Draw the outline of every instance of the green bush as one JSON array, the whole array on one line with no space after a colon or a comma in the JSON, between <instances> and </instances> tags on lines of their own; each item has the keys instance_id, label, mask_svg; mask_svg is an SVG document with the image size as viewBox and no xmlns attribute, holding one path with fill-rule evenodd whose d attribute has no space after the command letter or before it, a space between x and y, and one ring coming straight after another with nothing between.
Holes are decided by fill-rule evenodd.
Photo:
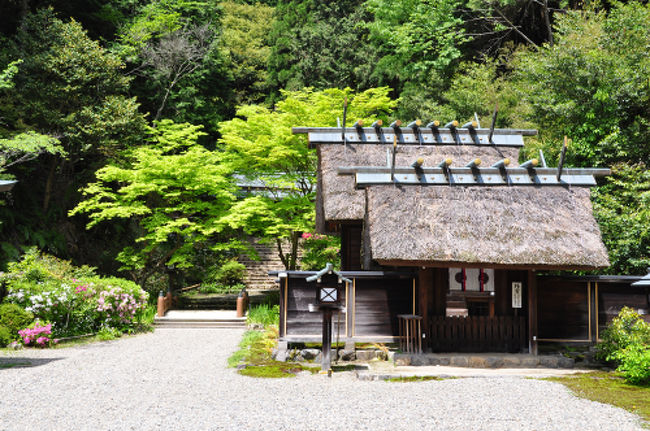
<instances>
[{"instance_id":1,"label":"green bush","mask_svg":"<svg viewBox=\"0 0 650 431\"><path fill-rule=\"evenodd\" d=\"M246 276L246 267L242 264L234 260L230 260L221 266L217 271L215 275L215 281L219 284L226 286L231 286L243 283Z\"/></svg>"},{"instance_id":2,"label":"green bush","mask_svg":"<svg viewBox=\"0 0 650 431\"><path fill-rule=\"evenodd\" d=\"M597 345L597 358L601 360L616 360L612 357L619 351L624 350L633 344L650 345L650 325L643 320L639 314L629 307L623 307L618 315L602 333L602 342Z\"/></svg>"},{"instance_id":3,"label":"green bush","mask_svg":"<svg viewBox=\"0 0 650 431\"><path fill-rule=\"evenodd\" d=\"M14 337L12 336L12 332L6 326L0 325L0 347L4 347L6 346L13 341L14 341Z\"/></svg>"},{"instance_id":4,"label":"green bush","mask_svg":"<svg viewBox=\"0 0 650 431\"><path fill-rule=\"evenodd\" d=\"M638 344L635 344L622 351L616 356L621 364L616 370L622 373L626 380L630 383L638 385L650 385L650 347L647 345L643 346Z\"/></svg>"},{"instance_id":5,"label":"green bush","mask_svg":"<svg viewBox=\"0 0 650 431\"><path fill-rule=\"evenodd\" d=\"M340 237L306 233L302 233L303 243L303 255L301 259L301 268L304 270L319 270L324 268L328 262L333 264L334 268L337 269L340 267Z\"/></svg>"},{"instance_id":6,"label":"green bush","mask_svg":"<svg viewBox=\"0 0 650 431\"><path fill-rule=\"evenodd\" d=\"M618 366L617 371L621 372L629 383L642 385L650 383L650 324L646 323L637 312L628 307L624 307L603 333L603 342L599 344L597 357L602 360L611 361Z\"/></svg>"},{"instance_id":7,"label":"green bush","mask_svg":"<svg viewBox=\"0 0 650 431\"><path fill-rule=\"evenodd\" d=\"M139 327L147 302L147 294L135 282L113 277L100 277L95 274L93 269L88 267L76 268L68 262L30 250L21 261L9 265L10 271L2 276L7 286L7 295L4 302L13 303L32 313L38 319L52 323L52 332L57 338L94 333L104 326L109 325L124 332L131 332Z\"/></svg>"},{"instance_id":8,"label":"green bush","mask_svg":"<svg viewBox=\"0 0 650 431\"><path fill-rule=\"evenodd\" d=\"M25 328L34 321L34 315L20 307L21 306L11 303L0 304L0 326L4 327L9 332L10 336L9 342L19 339L18 331Z\"/></svg>"}]
</instances>

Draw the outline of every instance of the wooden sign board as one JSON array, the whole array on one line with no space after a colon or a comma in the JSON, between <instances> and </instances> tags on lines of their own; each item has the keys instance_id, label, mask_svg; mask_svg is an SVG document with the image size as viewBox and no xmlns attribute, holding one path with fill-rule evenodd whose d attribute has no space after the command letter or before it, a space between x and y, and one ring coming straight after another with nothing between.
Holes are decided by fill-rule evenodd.
<instances>
[{"instance_id":1,"label":"wooden sign board","mask_svg":"<svg viewBox=\"0 0 650 431\"><path fill-rule=\"evenodd\" d=\"M512 282L512 308L522 308L522 283L520 282Z\"/></svg>"}]
</instances>

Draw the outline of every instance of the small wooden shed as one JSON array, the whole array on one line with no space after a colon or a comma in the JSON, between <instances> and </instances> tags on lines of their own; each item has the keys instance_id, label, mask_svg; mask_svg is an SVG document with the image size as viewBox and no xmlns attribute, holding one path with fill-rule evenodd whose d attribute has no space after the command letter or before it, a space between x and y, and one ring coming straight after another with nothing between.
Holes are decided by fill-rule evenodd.
<instances>
[{"instance_id":1,"label":"small wooden shed","mask_svg":"<svg viewBox=\"0 0 650 431\"><path fill-rule=\"evenodd\" d=\"M305 133L318 154L317 231L342 235L341 269L353 282L346 286L344 299L346 311L334 323L333 333L350 342L392 342L401 338L399 316L418 318L425 351L469 351L537 352L537 342L550 341L594 342L613 312L602 305L626 302L611 298L632 293L629 284L639 278L609 280L601 278L556 278L541 275L548 270L591 270L609 266L608 255L592 212L589 187L596 185L595 177L610 174L608 169L547 168L543 160L531 160L518 166L519 151L524 144L524 137L536 134L535 130L483 129L474 124L449 123L445 128L434 122L425 127L415 122L408 126L335 128L294 128L294 133ZM278 272L281 290L280 339L289 342L316 341L320 335L318 316L308 313L308 304L314 300L313 288L304 280L310 272ZM643 313L650 307L647 290L640 289L632 300Z\"/></svg>"}]
</instances>

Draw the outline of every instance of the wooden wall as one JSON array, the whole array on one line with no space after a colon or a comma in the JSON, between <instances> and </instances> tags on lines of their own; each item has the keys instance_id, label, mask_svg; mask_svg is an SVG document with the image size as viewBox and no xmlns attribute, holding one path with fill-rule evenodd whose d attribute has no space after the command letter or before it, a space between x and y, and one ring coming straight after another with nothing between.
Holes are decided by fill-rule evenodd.
<instances>
[{"instance_id":1,"label":"wooden wall","mask_svg":"<svg viewBox=\"0 0 650 431\"><path fill-rule=\"evenodd\" d=\"M639 287L632 287L627 283L609 283L607 284L599 283L597 287L598 321L598 337L615 316L617 316L621 309L625 306L631 307L637 310L646 310L646 314L643 315L645 321L650 322L650 298L647 289Z\"/></svg>"},{"instance_id":2,"label":"wooden wall","mask_svg":"<svg viewBox=\"0 0 650 431\"><path fill-rule=\"evenodd\" d=\"M556 280L546 280L542 279L538 284L537 308L538 312L538 339L543 340L550 339L584 341L590 341L590 301L588 287L588 283Z\"/></svg>"},{"instance_id":3,"label":"wooden wall","mask_svg":"<svg viewBox=\"0 0 650 431\"><path fill-rule=\"evenodd\" d=\"M613 281L609 279L569 278L563 279L559 277L540 277L538 287L537 308L539 316L538 324L540 341L556 341L589 342L594 343L599 341L601 333L611 321L619 312L624 305L644 313L644 319L650 322L650 300L647 289L630 287L631 281Z\"/></svg>"},{"instance_id":4,"label":"wooden wall","mask_svg":"<svg viewBox=\"0 0 650 431\"><path fill-rule=\"evenodd\" d=\"M341 338L367 339L372 342L373 337L394 337L398 335L397 314L414 314L414 278L385 277L381 278L356 278L342 289L342 303L347 310L340 315L340 330ZM309 312L309 304L315 304L315 283L307 283L303 277L284 278L281 283L280 320L280 336L296 341L311 341L321 336L321 314L317 312ZM339 318L335 312L333 319L333 333L335 337L339 329L338 324Z\"/></svg>"}]
</instances>

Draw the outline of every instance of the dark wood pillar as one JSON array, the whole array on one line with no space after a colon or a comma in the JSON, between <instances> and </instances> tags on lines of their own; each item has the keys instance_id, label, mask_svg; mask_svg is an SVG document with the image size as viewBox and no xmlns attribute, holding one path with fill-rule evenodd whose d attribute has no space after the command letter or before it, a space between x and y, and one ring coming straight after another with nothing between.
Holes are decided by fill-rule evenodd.
<instances>
[{"instance_id":1,"label":"dark wood pillar","mask_svg":"<svg viewBox=\"0 0 650 431\"><path fill-rule=\"evenodd\" d=\"M434 270L433 293L433 315L440 316L445 316L446 314L447 293L449 288L448 272L448 268L438 268Z\"/></svg>"},{"instance_id":2,"label":"dark wood pillar","mask_svg":"<svg viewBox=\"0 0 650 431\"><path fill-rule=\"evenodd\" d=\"M527 283L528 287L528 312L529 346L529 352L534 355L538 355L537 332L538 334L537 321L537 279L533 270L529 270Z\"/></svg>"},{"instance_id":3,"label":"dark wood pillar","mask_svg":"<svg viewBox=\"0 0 650 431\"><path fill-rule=\"evenodd\" d=\"M432 269L428 268L429 269L420 269L418 272L418 311L417 313L422 316L425 328L427 327L429 314L433 300L433 274Z\"/></svg>"},{"instance_id":4,"label":"dark wood pillar","mask_svg":"<svg viewBox=\"0 0 650 431\"><path fill-rule=\"evenodd\" d=\"M596 344L598 341L598 323L597 294L597 282L588 282L588 286L589 292L588 296L589 300L589 319L590 317L589 326L590 329L589 338L592 344Z\"/></svg>"}]
</instances>

